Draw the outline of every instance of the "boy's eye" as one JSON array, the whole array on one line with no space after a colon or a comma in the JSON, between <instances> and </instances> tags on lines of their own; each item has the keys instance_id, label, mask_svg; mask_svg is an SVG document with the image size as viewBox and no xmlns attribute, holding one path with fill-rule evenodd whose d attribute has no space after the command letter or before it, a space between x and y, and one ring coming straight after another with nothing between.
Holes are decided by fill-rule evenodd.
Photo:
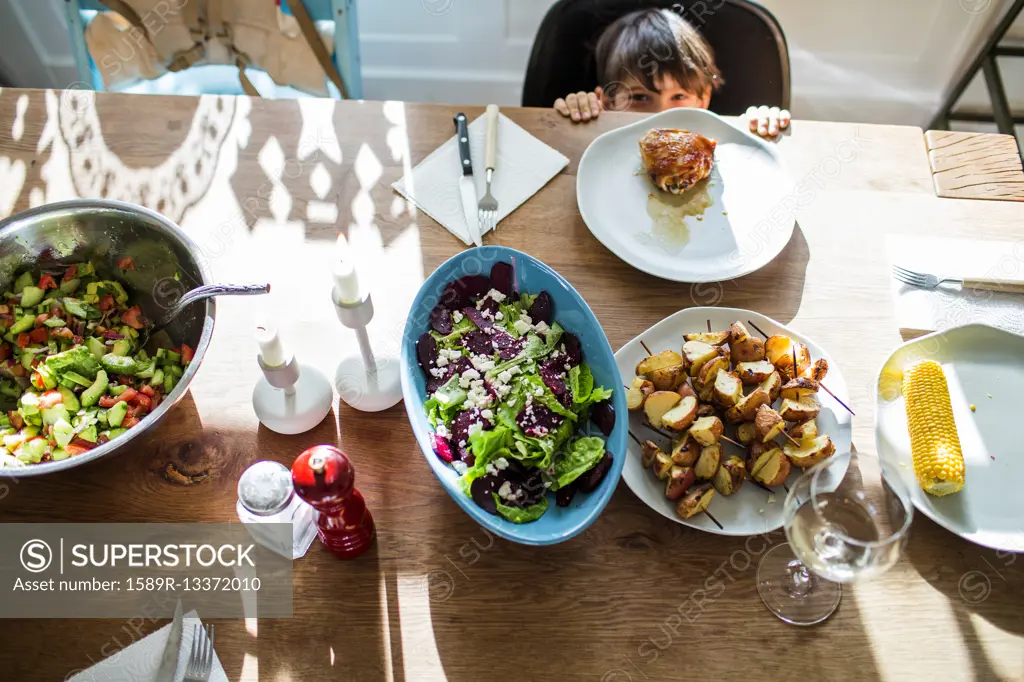
<instances>
[{"instance_id":1,"label":"boy's eye","mask_svg":"<svg viewBox=\"0 0 1024 682\"><path fill-rule=\"evenodd\" d=\"M632 100L636 102L643 102L648 100L648 95L640 93L636 93L632 95Z\"/></svg>"},{"instance_id":2,"label":"boy's eye","mask_svg":"<svg viewBox=\"0 0 1024 682\"><path fill-rule=\"evenodd\" d=\"M675 101L682 101L687 100L691 97L686 93L678 93L671 98Z\"/></svg>"}]
</instances>

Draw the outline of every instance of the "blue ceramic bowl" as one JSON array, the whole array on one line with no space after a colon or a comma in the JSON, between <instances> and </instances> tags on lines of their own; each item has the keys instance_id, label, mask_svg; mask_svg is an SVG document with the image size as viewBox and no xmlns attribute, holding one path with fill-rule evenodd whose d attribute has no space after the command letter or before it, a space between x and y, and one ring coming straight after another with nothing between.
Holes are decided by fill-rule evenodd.
<instances>
[{"instance_id":1,"label":"blue ceramic bowl","mask_svg":"<svg viewBox=\"0 0 1024 682\"><path fill-rule=\"evenodd\" d=\"M518 543L533 545L550 545L569 539L582 531L594 521L608 502L620 478L624 463L628 423L624 391L611 347L596 317L579 293L560 275L543 263L522 252L500 246L486 246L465 251L447 261L431 274L416 296L404 332L401 361L403 397L410 422L418 443L429 465L449 495L471 516L491 532ZM581 341L584 357L595 378L595 384L612 389L616 423L605 448L613 455L613 465L597 490L591 493L577 493L569 507L561 508L554 503L554 493L548 493L550 508L539 520L525 524L515 524L484 511L458 489L456 472L434 454L431 427L425 415L426 379L416 359L416 341L429 327L429 313L436 304L448 283L466 275L477 274L488 275L495 262L510 263L514 269L516 290L534 294L545 290L553 299L554 318L566 331L574 333Z\"/></svg>"}]
</instances>

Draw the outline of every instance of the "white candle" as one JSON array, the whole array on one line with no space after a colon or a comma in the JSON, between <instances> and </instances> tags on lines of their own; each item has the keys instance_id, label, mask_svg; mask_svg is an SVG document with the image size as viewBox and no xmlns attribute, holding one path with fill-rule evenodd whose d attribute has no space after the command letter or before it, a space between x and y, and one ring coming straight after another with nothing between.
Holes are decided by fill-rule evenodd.
<instances>
[{"instance_id":1,"label":"white candle","mask_svg":"<svg viewBox=\"0 0 1024 682\"><path fill-rule=\"evenodd\" d=\"M278 367L284 365L289 359L289 358L275 326L271 324L264 324L257 327L255 333L255 337L260 349L260 356L264 364L270 367Z\"/></svg>"},{"instance_id":2,"label":"white candle","mask_svg":"<svg viewBox=\"0 0 1024 682\"><path fill-rule=\"evenodd\" d=\"M345 304L353 304L361 302L363 298L361 294L359 281L352 256L347 244L345 237L342 233L338 238L335 261L332 268L332 273L334 284L334 297L337 302Z\"/></svg>"}]
</instances>

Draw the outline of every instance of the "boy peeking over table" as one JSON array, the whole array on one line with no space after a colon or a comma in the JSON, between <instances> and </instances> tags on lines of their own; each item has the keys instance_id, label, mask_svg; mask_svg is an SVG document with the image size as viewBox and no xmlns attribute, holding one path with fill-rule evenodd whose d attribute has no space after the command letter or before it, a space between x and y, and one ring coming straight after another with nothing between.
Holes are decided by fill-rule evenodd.
<instances>
[{"instance_id":1,"label":"boy peeking over table","mask_svg":"<svg viewBox=\"0 0 1024 682\"><path fill-rule=\"evenodd\" d=\"M598 117L604 109L653 113L682 107L707 109L714 91L723 85L724 81L715 63L713 51L696 29L672 10L647 9L633 12L617 20L602 33L595 50L600 85L592 92L573 93L557 100L553 108L574 122L584 122ZM777 107L751 106L746 113L751 131L765 137L774 137L789 126L791 113Z\"/></svg>"}]
</instances>

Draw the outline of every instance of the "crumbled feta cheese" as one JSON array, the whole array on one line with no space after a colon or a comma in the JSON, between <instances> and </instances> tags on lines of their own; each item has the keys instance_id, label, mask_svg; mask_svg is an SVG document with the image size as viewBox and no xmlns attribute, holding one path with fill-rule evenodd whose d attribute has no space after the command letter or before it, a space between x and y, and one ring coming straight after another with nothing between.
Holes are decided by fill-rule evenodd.
<instances>
[{"instance_id":1,"label":"crumbled feta cheese","mask_svg":"<svg viewBox=\"0 0 1024 682\"><path fill-rule=\"evenodd\" d=\"M508 369L506 369L499 373L497 377L498 381L503 384L507 384L511 379L512 375Z\"/></svg>"},{"instance_id":2,"label":"crumbled feta cheese","mask_svg":"<svg viewBox=\"0 0 1024 682\"><path fill-rule=\"evenodd\" d=\"M520 313L520 320L525 322L532 327L533 323L532 319L525 311Z\"/></svg>"},{"instance_id":3,"label":"crumbled feta cheese","mask_svg":"<svg viewBox=\"0 0 1024 682\"><path fill-rule=\"evenodd\" d=\"M506 295L501 292L493 288L488 292L487 296L499 303L503 302L506 298Z\"/></svg>"},{"instance_id":4,"label":"crumbled feta cheese","mask_svg":"<svg viewBox=\"0 0 1024 682\"><path fill-rule=\"evenodd\" d=\"M500 321L504 319L504 315L499 309L494 315L494 319Z\"/></svg>"},{"instance_id":5,"label":"crumbled feta cheese","mask_svg":"<svg viewBox=\"0 0 1024 682\"><path fill-rule=\"evenodd\" d=\"M531 324L521 319L514 322L513 326L517 333L523 335L527 333L531 328Z\"/></svg>"},{"instance_id":6,"label":"crumbled feta cheese","mask_svg":"<svg viewBox=\"0 0 1024 682\"><path fill-rule=\"evenodd\" d=\"M499 470L505 470L509 464L507 458L501 457L494 461L494 466Z\"/></svg>"},{"instance_id":7,"label":"crumbled feta cheese","mask_svg":"<svg viewBox=\"0 0 1024 682\"><path fill-rule=\"evenodd\" d=\"M521 373L521 368L517 365L511 367L507 370L511 376L514 376Z\"/></svg>"},{"instance_id":8,"label":"crumbled feta cheese","mask_svg":"<svg viewBox=\"0 0 1024 682\"><path fill-rule=\"evenodd\" d=\"M475 369L481 372L487 372L494 368L495 364L493 360L486 356L481 355L479 356L474 356L470 358L471 363Z\"/></svg>"},{"instance_id":9,"label":"crumbled feta cheese","mask_svg":"<svg viewBox=\"0 0 1024 682\"><path fill-rule=\"evenodd\" d=\"M452 462L452 466L457 472L460 476L465 474L469 467L463 462L457 460Z\"/></svg>"},{"instance_id":10,"label":"crumbled feta cheese","mask_svg":"<svg viewBox=\"0 0 1024 682\"><path fill-rule=\"evenodd\" d=\"M458 444L459 446L464 448L467 444L465 440L460 440Z\"/></svg>"},{"instance_id":11,"label":"crumbled feta cheese","mask_svg":"<svg viewBox=\"0 0 1024 682\"><path fill-rule=\"evenodd\" d=\"M571 369L571 368L570 364L566 363L565 365L564 363L564 369L567 371Z\"/></svg>"},{"instance_id":12,"label":"crumbled feta cheese","mask_svg":"<svg viewBox=\"0 0 1024 682\"><path fill-rule=\"evenodd\" d=\"M502 385L495 388L496 392L498 393L499 397L504 398L511 391L511 387L507 385Z\"/></svg>"},{"instance_id":13,"label":"crumbled feta cheese","mask_svg":"<svg viewBox=\"0 0 1024 682\"><path fill-rule=\"evenodd\" d=\"M537 387L534 391L534 395L538 397L539 397L543 396L544 392L543 388L539 387Z\"/></svg>"},{"instance_id":14,"label":"crumbled feta cheese","mask_svg":"<svg viewBox=\"0 0 1024 682\"><path fill-rule=\"evenodd\" d=\"M470 437L482 432L483 430L483 426L482 422L475 422L469 426L468 433Z\"/></svg>"},{"instance_id":15,"label":"crumbled feta cheese","mask_svg":"<svg viewBox=\"0 0 1024 682\"><path fill-rule=\"evenodd\" d=\"M567 352L566 351L566 347L564 343L563 342L560 346L560 351L563 353Z\"/></svg>"},{"instance_id":16,"label":"crumbled feta cheese","mask_svg":"<svg viewBox=\"0 0 1024 682\"><path fill-rule=\"evenodd\" d=\"M463 313L457 310L456 310L452 312L453 318L453 319L456 324L460 322L464 317Z\"/></svg>"},{"instance_id":17,"label":"crumbled feta cheese","mask_svg":"<svg viewBox=\"0 0 1024 682\"><path fill-rule=\"evenodd\" d=\"M440 424L435 427L435 434L440 437L445 438L450 437L450 433L447 428L444 424Z\"/></svg>"},{"instance_id":18,"label":"crumbled feta cheese","mask_svg":"<svg viewBox=\"0 0 1024 682\"><path fill-rule=\"evenodd\" d=\"M468 389L471 384L471 380L463 375L459 380L460 387Z\"/></svg>"},{"instance_id":19,"label":"crumbled feta cheese","mask_svg":"<svg viewBox=\"0 0 1024 682\"><path fill-rule=\"evenodd\" d=\"M436 367L429 369L430 373L433 377L438 379L442 378L445 374L445 370Z\"/></svg>"},{"instance_id":20,"label":"crumbled feta cheese","mask_svg":"<svg viewBox=\"0 0 1024 682\"><path fill-rule=\"evenodd\" d=\"M486 473L492 475L496 475L498 470L493 463L488 463L485 468Z\"/></svg>"},{"instance_id":21,"label":"crumbled feta cheese","mask_svg":"<svg viewBox=\"0 0 1024 682\"><path fill-rule=\"evenodd\" d=\"M467 378L471 380L480 379L480 373L475 369L467 369L460 375L464 378Z\"/></svg>"},{"instance_id":22,"label":"crumbled feta cheese","mask_svg":"<svg viewBox=\"0 0 1024 682\"><path fill-rule=\"evenodd\" d=\"M511 484L509 481L505 481L499 488L497 492L499 496L503 499L509 499L511 492Z\"/></svg>"},{"instance_id":23,"label":"crumbled feta cheese","mask_svg":"<svg viewBox=\"0 0 1024 682\"><path fill-rule=\"evenodd\" d=\"M439 356L436 360L435 364L439 367L443 367L448 365L450 360L446 357Z\"/></svg>"},{"instance_id":24,"label":"crumbled feta cheese","mask_svg":"<svg viewBox=\"0 0 1024 682\"><path fill-rule=\"evenodd\" d=\"M481 411L481 416L486 419L491 420L493 419L493 414L492 410L488 409L485 409Z\"/></svg>"},{"instance_id":25,"label":"crumbled feta cheese","mask_svg":"<svg viewBox=\"0 0 1024 682\"><path fill-rule=\"evenodd\" d=\"M543 484L546 489L551 487L552 483L549 481L545 481Z\"/></svg>"},{"instance_id":26,"label":"crumbled feta cheese","mask_svg":"<svg viewBox=\"0 0 1024 682\"><path fill-rule=\"evenodd\" d=\"M541 321L532 327L536 332L545 334L549 332L550 328L546 322Z\"/></svg>"}]
</instances>

